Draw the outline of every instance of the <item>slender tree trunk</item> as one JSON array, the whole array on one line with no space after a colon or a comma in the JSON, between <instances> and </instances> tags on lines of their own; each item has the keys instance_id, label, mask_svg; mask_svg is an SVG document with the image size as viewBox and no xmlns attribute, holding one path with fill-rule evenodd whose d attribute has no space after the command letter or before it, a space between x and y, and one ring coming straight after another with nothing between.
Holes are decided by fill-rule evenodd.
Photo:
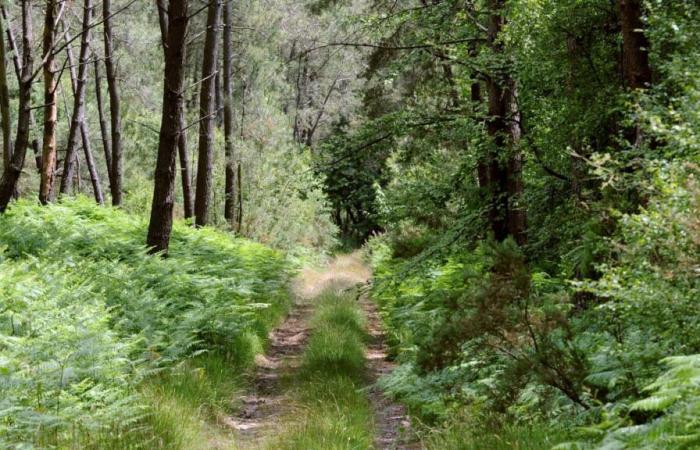
<instances>
[{"instance_id":1,"label":"slender tree trunk","mask_svg":"<svg viewBox=\"0 0 700 450\"><path fill-rule=\"evenodd\" d=\"M111 21L111 0L103 0L103 19L105 58L105 67L110 103L111 129L111 147L112 151L111 182L112 205L119 206L122 202L123 157L121 137L120 99L117 82L116 71L116 64L113 46L113 37Z\"/></svg>"},{"instance_id":2,"label":"slender tree trunk","mask_svg":"<svg viewBox=\"0 0 700 450\"><path fill-rule=\"evenodd\" d=\"M87 81L90 34L89 29L94 7L91 0L84 0L82 31L77 76L74 70L70 70L74 92L74 101L72 118L69 131L68 143L64 163L64 169L60 191L63 195L70 191L73 177L74 167L73 163L77 156L79 134L82 139L86 162L91 179L95 200L100 204L104 203L103 196L98 175L92 154L87 126L85 119L85 94ZM69 54L69 65L73 66L73 58Z\"/></svg>"},{"instance_id":3,"label":"slender tree trunk","mask_svg":"<svg viewBox=\"0 0 700 450\"><path fill-rule=\"evenodd\" d=\"M31 0L22 0L22 30L23 48L21 74L19 80L19 100L17 130L14 151L9 165L4 167L3 175L0 181L0 212L4 212L16 191L17 183L22 171L29 142L29 134L31 111L31 94L33 65L32 44L33 38L31 18L32 19Z\"/></svg>"},{"instance_id":4,"label":"slender tree trunk","mask_svg":"<svg viewBox=\"0 0 700 450\"><path fill-rule=\"evenodd\" d=\"M0 123L2 130L3 154L3 167L9 167L11 162L12 154L11 123L9 96L9 91L7 82L6 48L4 36L4 27L10 25L5 23L4 18L0 22Z\"/></svg>"},{"instance_id":5,"label":"slender tree trunk","mask_svg":"<svg viewBox=\"0 0 700 450\"><path fill-rule=\"evenodd\" d=\"M95 77L95 94L102 142L109 183L111 192L112 180L111 172L112 168L112 158L111 143L107 121L104 111L104 105L102 93L102 79L100 69L100 63L96 55L93 55L94 59L94 63L93 65Z\"/></svg>"},{"instance_id":6,"label":"slender tree trunk","mask_svg":"<svg viewBox=\"0 0 700 450\"><path fill-rule=\"evenodd\" d=\"M186 43L185 39L188 23L188 0L170 0L168 7L168 32L164 39L165 43L165 57L163 105L158 154L155 175L154 191L152 207L147 239L147 244L155 251L167 252L173 223L173 214L176 158L177 158L179 138L182 131L180 124L183 105L186 53Z\"/></svg>"},{"instance_id":7,"label":"slender tree trunk","mask_svg":"<svg viewBox=\"0 0 700 450\"><path fill-rule=\"evenodd\" d=\"M195 203L195 222L197 226L208 225L212 186L214 126L216 118L215 103L215 82L217 67L217 57L219 44L218 39L218 29L220 25L221 5L221 0L211 0L208 8L207 25L202 68L202 78L200 98L200 117L198 155L197 180Z\"/></svg>"},{"instance_id":8,"label":"slender tree trunk","mask_svg":"<svg viewBox=\"0 0 700 450\"><path fill-rule=\"evenodd\" d=\"M241 162L237 162L237 175L236 179L237 183L237 193L238 199L237 220L236 233L239 234L241 233L242 225L243 209L242 186L242 166Z\"/></svg>"},{"instance_id":9,"label":"slender tree trunk","mask_svg":"<svg viewBox=\"0 0 700 450\"><path fill-rule=\"evenodd\" d=\"M10 25L6 8L3 4L0 9L2 16L6 23L6 33L9 46L12 53L13 64L18 82L22 79L22 64L20 60L21 56L18 50L12 29ZM34 138L31 142L31 147L35 157L35 166L37 171L40 172L41 168L41 158L38 139ZM36 129L33 110L30 110L29 122L30 124L30 129Z\"/></svg>"},{"instance_id":10,"label":"slender tree trunk","mask_svg":"<svg viewBox=\"0 0 700 450\"><path fill-rule=\"evenodd\" d=\"M46 204L52 200L57 156L56 135L57 115L58 111L57 104L57 76L55 68L55 57L53 53L55 41L57 20L57 0L47 0L46 7L43 37L43 48L44 106L43 142L42 151L42 166L39 199L42 204Z\"/></svg>"},{"instance_id":11,"label":"slender tree trunk","mask_svg":"<svg viewBox=\"0 0 700 450\"><path fill-rule=\"evenodd\" d=\"M519 245L527 244L526 223L526 210L523 204L522 155L518 147L520 132L517 117L516 97L514 82L506 70L491 74L487 77L486 84L488 95L488 119L487 124L488 132L492 139L492 147L484 162L487 167L488 175L483 177L487 180L490 197L490 208L488 217L495 238L501 241L512 235ZM496 57L504 58L502 44L498 39L504 23L502 12L506 0L489 0L489 7L492 12L489 19L488 34L489 47Z\"/></svg>"},{"instance_id":12,"label":"slender tree trunk","mask_svg":"<svg viewBox=\"0 0 700 450\"><path fill-rule=\"evenodd\" d=\"M182 190L183 188L184 217L189 218L194 217L194 209L190 163L188 151L186 130L186 106L183 100L183 105L179 119L181 132L178 141L178 151L180 163ZM167 38L169 26L167 11L168 9L167 0L157 0L157 4L159 20L164 51L167 46Z\"/></svg>"},{"instance_id":13,"label":"slender tree trunk","mask_svg":"<svg viewBox=\"0 0 700 450\"><path fill-rule=\"evenodd\" d=\"M236 190L236 171L234 137L233 96L232 64L233 52L233 46L232 31L233 21L232 0L225 0L224 7L223 64L224 110L225 156L226 160L225 181L225 217L228 223L233 227L236 223L236 203L237 199Z\"/></svg>"},{"instance_id":14,"label":"slender tree trunk","mask_svg":"<svg viewBox=\"0 0 700 450\"><path fill-rule=\"evenodd\" d=\"M180 117L180 127L181 131L178 142L178 149L180 165L182 190L183 190L184 216L186 218L191 218L195 216L194 207L194 196L192 190L192 180L190 160L188 150L186 129L185 110L184 102L183 107Z\"/></svg>"}]
</instances>

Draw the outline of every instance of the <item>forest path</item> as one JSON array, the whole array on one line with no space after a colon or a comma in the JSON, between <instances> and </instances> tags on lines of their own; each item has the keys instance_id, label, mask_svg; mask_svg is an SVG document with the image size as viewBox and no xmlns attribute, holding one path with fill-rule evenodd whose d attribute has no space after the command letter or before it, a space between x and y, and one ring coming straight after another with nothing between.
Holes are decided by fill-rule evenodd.
<instances>
[{"instance_id":1,"label":"forest path","mask_svg":"<svg viewBox=\"0 0 700 450\"><path fill-rule=\"evenodd\" d=\"M376 306L371 302L365 288L371 279L371 272L357 252L352 254L336 256L326 267L303 269L293 283L294 302L286 319L270 333L268 353L256 357L256 368L251 390L241 397L242 407L236 416L228 417L223 420L224 424L236 432L236 449L264 449L285 426L285 420L294 415L294 401L283 382L298 368L311 331L309 321L313 313L316 300L326 291L343 292L360 286L358 301L367 318L370 340L366 352L369 385L366 390L375 415L375 448L380 450L420 448L408 442L410 422L404 407L391 401L383 395L375 383L379 377L393 370L394 366L388 359L381 323Z\"/></svg>"}]
</instances>

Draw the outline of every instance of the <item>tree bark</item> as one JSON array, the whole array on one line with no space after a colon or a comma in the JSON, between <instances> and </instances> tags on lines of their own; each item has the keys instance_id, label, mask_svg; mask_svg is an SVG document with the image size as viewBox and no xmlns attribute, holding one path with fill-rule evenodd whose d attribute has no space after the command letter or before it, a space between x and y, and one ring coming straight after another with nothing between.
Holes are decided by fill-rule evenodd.
<instances>
[{"instance_id":1,"label":"tree bark","mask_svg":"<svg viewBox=\"0 0 700 450\"><path fill-rule=\"evenodd\" d=\"M235 226L236 222L236 203L237 199L236 188L236 171L234 137L233 96L232 64L233 52L233 43L232 34L233 21L232 0L225 0L224 9L223 64L224 109L225 154L226 161L225 178L225 217L227 221L231 226Z\"/></svg>"},{"instance_id":2,"label":"tree bark","mask_svg":"<svg viewBox=\"0 0 700 450\"><path fill-rule=\"evenodd\" d=\"M46 204L52 200L57 156L56 135L57 115L58 111L57 104L57 76L55 68L55 55L53 54L55 41L57 20L57 0L46 0L46 6L43 37L43 49L44 107L44 113L41 180L40 184L39 199L42 204Z\"/></svg>"},{"instance_id":3,"label":"tree bark","mask_svg":"<svg viewBox=\"0 0 700 450\"><path fill-rule=\"evenodd\" d=\"M522 154L518 147L520 133L516 101L515 84L507 69L495 71L487 77L486 84L488 95L488 113L487 130L492 139L492 147L485 159L488 174L485 178L490 196L490 205L488 217L494 236L499 242L511 235L519 245L525 245L527 241L527 223L526 210L523 204ZM489 18L488 33L488 45L496 57L503 58L503 45L498 39L505 20L502 13L506 0L489 0L489 7L492 12Z\"/></svg>"},{"instance_id":4,"label":"tree bark","mask_svg":"<svg viewBox=\"0 0 700 450\"><path fill-rule=\"evenodd\" d=\"M102 142L109 183L111 193L112 181L112 177L111 173L112 167L112 159L111 142L106 117L104 113L102 90L102 79L100 69L100 63L96 55L93 55L94 59L95 88L96 104L97 108Z\"/></svg>"},{"instance_id":5,"label":"tree bark","mask_svg":"<svg viewBox=\"0 0 700 450\"><path fill-rule=\"evenodd\" d=\"M184 216L186 219L194 217L194 207L192 189L192 184L190 163L187 144L186 123L186 106L183 100L183 107L179 119L181 132L178 141L178 148L181 176L181 181L183 192ZM157 0L157 5L159 18L159 22L164 51L167 46L167 39L169 26L167 13L168 5L167 0Z\"/></svg>"},{"instance_id":6,"label":"tree bark","mask_svg":"<svg viewBox=\"0 0 700 450\"><path fill-rule=\"evenodd\" d=\"M2 16L6 23L6 33L7 39L12 55L13 63L18 84L22 78L22 63L20 60L21 56L17 48L15 39L9 21L6 7L3 4L0 9ZM34 138L31 142L31 147L35 157L35 166L37 171L41 171L41 158L38 139ZM35 129L35 122L33 112L33 110L30 110L29 121L30 125L30 129Z\"/></svg>"},{"instance_id":7,"label":"tree bark","mask_svg":"<svg viewBox=\"0 0 700 450\"><path fill-rule=\"evenodd\" d=\"M180 115L180 127L181 131L178 141L178 147L183 195L184 217L187 219L194 217L194 198L192 190L192 181L190 160L188 150L186 129L186 119L184 101L183 104L183 108Z\"/></svg>"},{"instance_id":8,"label":"tree bark","mask_svg":"<svg viewBox=\"0 0 700 450\"><path fill-rule=\"evenodd\" d=\"M9 94L7 82L6 47L4 37L4 27L6 26L4 18L0 22L0 123L2 131L3 153L3 167L7 167L11 164L12 152L11 125Z\"/></svg>"},{"instance_id":9,"label":"tree bark","mask_svg":"<svg viewBox=\"0 0 700 450\"><path fill-rule=\"evenodd\" d=\"M14 151L9 165L4 168L2 177L0 181L0 212L4 212L16 191L17 183L23 168L27 149L29 145L29 134L31 111L31 94L33 65L32 44L33 38L31 18L32 19L31 0L22 0L22 30L23 48L21 72L19 80L19 99L17 132Z\"/></svg>"},{"instance_id":10,"label":"tree bark","mask_svg":"<svg viewBox=\"0 0 700 450\"><path fill-rule=\"evenodd\" d=\"M169 30L165 39L165 59L163 105L159 144L155 176L153 201L147 238L147 245L155 252L167 252L169 244L173 221L175 170L179 139L182 132L180 119L184 105L183 97L186 55L186 43L185 39L188 23L188 0L170 0L167 11Z\"/></svg>"},{"instance_id":11,"label":"tree bark","mask_svg":"<svg viewBox=\"0 0 700 450\"><path fill-rule=\"evenodd\" d=\"M115 59L113 45L113 36L111 22L111 0L103 0L103 20L105 59L105 68L110 102L111 132L112 165L111 170L111 184L112 205L119 206L122 202L123 156L121 137L120 100L117 82Z\"/></svg>"},{"instance_id":12,"label":"tree bark","mask_svg":"<svg viewBox=\"0 0 700 450\"><path fill-rule=\"evenodd\" d=\"M99 204L103 204L104 200L100 184L99 176L97 172L92 154L87 126L85 119L85 93L87 80L90 36L90 24L94 8L92 0L85 0L83 8L83 19L77 77L73 68L73 57L69 54L69 63L71 67L71 79L74 91L74 99L73 112L69 132L68 144L65 157L63 175L60 190L62 194L70 193L74 170L74 161L77 157L78 138L82 138L83 147L87 166L91 179L95 199Z\"/></svg>"},{"instance_id":13,"label":"tree bark","mask_svg":"<svg viewBox=\"0 0 700 450\"><path fill-rule=\"evenodd\" d=\"M202 68L202 78L200 98L200 115L198 153L197 181L195 203L195 225L202 226L209 224L210 203L212 191L213 151L214 137L214 126L216 118L215 103L215 83L217 68L217 57L219 44L218 39L218 29L220 25L221 5L221 0L211 0L208 8L207 25Z\"/></svg>"},{"instance_id":14,"label":"tree bark","mask_svg":"<svg viewBox=\"0 0 700 450\"><path fill-rule=\"evenodd\" d=\"M628 88L633 89L643 89L650 86L652 79L652 74L649 62L649 42L644 32L644 25L642 21L642 0L618 0L618 5L620 17L623 42L623 61L622 65L623 77Z\"/></svg>"}]
</instances>

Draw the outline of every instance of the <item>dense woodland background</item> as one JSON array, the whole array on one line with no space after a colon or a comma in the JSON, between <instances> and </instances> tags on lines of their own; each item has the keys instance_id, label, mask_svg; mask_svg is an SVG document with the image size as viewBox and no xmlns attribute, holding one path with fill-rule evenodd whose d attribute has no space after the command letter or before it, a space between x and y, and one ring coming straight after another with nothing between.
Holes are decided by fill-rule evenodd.
<instances>
[{"instance_id":1,"label":"dense woodland background","mask_svg":"<svg viewBox=\"0 0 700 450\"><path fill-rule=\"evenodd\" d=\"M0 200L0 445L45 447L131 445L189 448L171 435L174 426L156 380L206 352L207 364L248 361L263 344L266 331L286 308L285 285L294 268L340 249L362 247L375 273L371 291L384 319L398 369L380 381L384 390L409 407L429 448L468 448L484 436L517 436L524 448L699 448L700 190L700 7L694 0L213 0L2 1L0 60L0 106L4 160Z\"/></svg>"}]
</instances>

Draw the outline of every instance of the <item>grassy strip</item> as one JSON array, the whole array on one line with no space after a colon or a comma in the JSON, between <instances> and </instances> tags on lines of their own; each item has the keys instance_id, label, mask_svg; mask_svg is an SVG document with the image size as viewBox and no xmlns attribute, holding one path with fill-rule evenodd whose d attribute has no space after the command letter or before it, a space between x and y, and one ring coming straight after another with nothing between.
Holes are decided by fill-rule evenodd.
<instances>
[{"instance_id":1,"label":"grassy strip","mask_svg":"<svg viewBox=\"0 0 700 450\"><path fill-rule=\"evenodd\" d=\"M519 425L515 424L510 424L496 428L486 428L483 424L477 423L472 419L465 418L452 420L451 424L429 432L423 441L423 447L429 450L548 450L567 440L568 435L564 429L554 429L549 425L541 423Z\"/></svg>"},{"instance_id":2,"label":"grassy strip","mask_svg":"<svg viewBox=\"0 0 700 450\"><path fill-rule=\"evenodd\" d=\"M365 449L373 447L373 415L370 403L361 389L366 382L365 352L364 343L366 336L364 316L352 296L327 293L320 297L317 310L312 320L313 331L300 368L290 381L298 403L299 408L290 424L268 448L281 449L329 450L334 449Z\"/></svg>"}]
</instances>

